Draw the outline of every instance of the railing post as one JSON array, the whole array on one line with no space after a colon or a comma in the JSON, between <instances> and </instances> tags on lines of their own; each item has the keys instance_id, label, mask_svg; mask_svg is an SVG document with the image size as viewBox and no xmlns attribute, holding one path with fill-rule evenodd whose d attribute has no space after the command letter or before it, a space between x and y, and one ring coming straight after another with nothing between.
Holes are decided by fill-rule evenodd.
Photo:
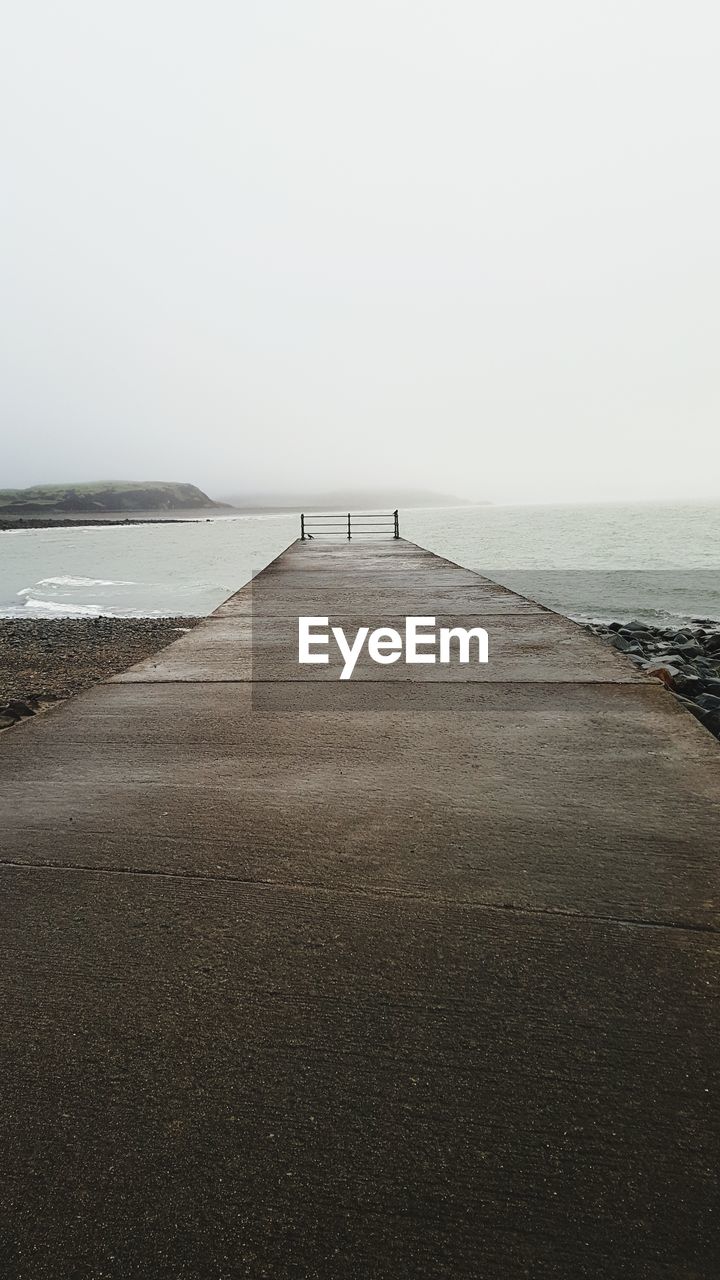
<instances>
[{"instance_id":1,"label":"railing post","mask_svg":"<svg viewBox=\"0 0 720 1280\"><path fill-rule=\"evenodd\" d=\"M397 508L393 513L394 517L394 538L399 540L399 512Z\"/></svg>"},{"instance_id":2,"label":"railing post","mask_svg":"<svg viewBox=\"0 0 720 1280\"><path fill-rule=\"evenodd\" d=\"M347 519L347 536L348 540L351 540L351 516L348 512Z\"/></svg>"},{"instance_id":3,"label":"railing post","mask_svg":"<svg viewBox=\"0 0 720 1280\"><path fill-rule=\"evenodd\" d=\"M304 516L304 513L301 513L301 540L305 540Z\"/></svg>"}]
</instances>

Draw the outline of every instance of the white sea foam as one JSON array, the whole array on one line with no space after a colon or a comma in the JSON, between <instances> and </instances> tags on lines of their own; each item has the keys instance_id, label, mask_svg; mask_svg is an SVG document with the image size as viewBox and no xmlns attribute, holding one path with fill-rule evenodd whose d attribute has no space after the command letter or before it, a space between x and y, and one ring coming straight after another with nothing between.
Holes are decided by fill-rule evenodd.
<instances>
[{"instance_id":1,"label":"white sea foam","mask_svg":"<svg viewBox=\"0 0 720 1280\"><path fill-rule=\"evenodd\" d=\"M44 613L51 613L65 615L99 616L102 612L101 605L86 605L55 601L48 601L28 597L25 601L25 611L40 611Z\"/></svg>"},{"instance_id":2,"label":"white sea foam","mask_svg":"<svg viewBox=\"0 0 720 1280\"><path fill-rule=\"evenodd\" d=\"M89 605L67 604L61 601L54 602L32 599L23 602L22 606L14 605L0 607L0 619L57 618L124 618L133 619L174 617L177 613L177 609L169 608L128 608L102 607L98 605ZM195 614L194 609L184 609L183 613L191 616ZM198 613L197 617L204 617L206 613ZM181 631L190 628L176 628Z\"/></svg>"},{"instance_id":3,"label":"white sea foam","mask_svg":"<svg viewBox=\"0 0 720 1280\"><path fill-rule=\"evenodd\" d=\"M99 586L125 586L138 585L132 580L121 580L99 579L84 577L61 576L44 578L38 581L37 586L41 587L54 586L62 587L67 586L80 586L84 587Z\"/></svg>"}]
</instances>

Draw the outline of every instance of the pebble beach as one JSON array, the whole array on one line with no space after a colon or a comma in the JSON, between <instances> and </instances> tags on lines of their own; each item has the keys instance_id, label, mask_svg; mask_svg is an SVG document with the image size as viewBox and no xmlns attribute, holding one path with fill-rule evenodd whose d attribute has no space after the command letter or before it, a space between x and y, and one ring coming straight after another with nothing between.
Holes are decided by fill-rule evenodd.
<instances>
[{"instance_id":1,"label":"pebble beach","mask_svg":"<svg viewBox=\"0 0 720 1280\"><path fill-rule=\"evenodd\" d=\"M0 729L10 728L13 724L120 672L160 650L202 620L198 616L152 618L0 619Z\"/></svg>"}]
</instances>

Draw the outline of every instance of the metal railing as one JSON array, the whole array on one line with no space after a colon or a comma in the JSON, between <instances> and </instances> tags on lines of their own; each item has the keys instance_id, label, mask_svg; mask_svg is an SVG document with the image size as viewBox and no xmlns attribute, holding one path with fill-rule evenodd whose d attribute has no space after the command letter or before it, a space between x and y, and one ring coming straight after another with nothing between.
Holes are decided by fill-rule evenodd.
<instances>
[{"instance_id":1,"label":"metal railing","mask_svg":"<svg viewBox=\"0 0 720 1280\"><path fill-rule=\"evenodd\" d=\"M400 538L399 527L399 513L397 509L391 513L335 514L301 514L301 540L325 536L337 538L343 537L349 540L357 536L391 536L396 539Z\"/></svg>"}]
</instances>

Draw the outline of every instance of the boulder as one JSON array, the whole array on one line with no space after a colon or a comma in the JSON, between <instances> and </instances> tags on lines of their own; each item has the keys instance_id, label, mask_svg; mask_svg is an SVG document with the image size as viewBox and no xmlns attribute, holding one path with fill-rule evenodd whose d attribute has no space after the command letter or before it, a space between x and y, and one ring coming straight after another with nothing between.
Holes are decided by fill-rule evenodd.
<instances>
[{"instance_id":1,"label":"boulder","mask_svg":"<svg viewBox=\"0 0 720 1280\"><path fill-rule=\"evenodd\" d=\"M680 671L674 679L673 684L674 688L680 693L684 695L695 699L702 693L704 686L703 681L696 674Z\"/></svg>"},{"instance_id":2,"label":"boulder","mask_svg":"<svg viewBox=\"0 0 720 1280\"><path fill-rule=\"evenodd\" d=\"M611 645L621 652L628 654L637 653L641 653L641 649L639 645L633 642L618 632L612 636L610 641Z\"/></svg>"},{"instance_id":3,"label":"boulder","mask_svg":"<svg viewBox=\"0 0 720 1280\"><path fill-rule=\"evenodd\" d=\"M695 700L700 707L709 712L713 712L720 711L720 696L710 693L700 693Z\"/></svg>"},{"instance_id":4,"label":"boulder","mask_svg":"<svg viewBox=\"0 0 720 1280\"><path fill-rule=\"evenodd\" d=\"M679 656L689 658L702 656L703 650L701 646L694 640L687 640L675 646L675 651Z\"/></svg>"}]
</instances>

